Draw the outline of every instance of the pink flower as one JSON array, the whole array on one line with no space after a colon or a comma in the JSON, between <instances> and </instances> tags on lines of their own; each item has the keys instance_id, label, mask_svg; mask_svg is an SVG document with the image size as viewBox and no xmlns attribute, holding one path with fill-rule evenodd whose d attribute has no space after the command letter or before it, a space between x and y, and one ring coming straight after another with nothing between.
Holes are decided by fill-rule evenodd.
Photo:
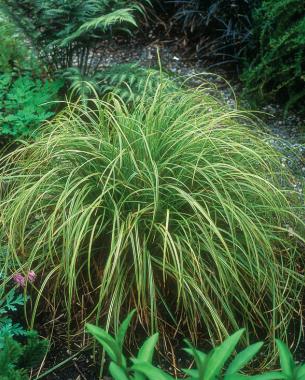
<instances>
[{"instance_id":1,"label":"pink flower","mask_svg":"<svg viewBox=\"0 0 305 380\"><path fill-rule=\"evenodd\" d=\"M37 276L36 275L34 271L32 270L28 273L28 277L27 275L28 280L32 283L34 282Z\"/></svg>"},{"instance_id":2,"label":"pink flower","mask_svg":"<svg viewBox=\"0 0 305 380\"><path fill-rule=\"evenodd\" d=\"M13 278L13 280L18 286L25 287L25 277L19 273L15 274L14 274L12 278Z\"/></svg>"},{"instance_id":3,"label":"pink flower","mask_svg":"<svg viewBox=\"0 0 305 380\"><path fill-rule=\"evenodd\" d=\"M36 275L34 271L32 269L25 278L21 273L17 273L12 276L13 280L18 286L25 287L26 281L27 280L32 283L35 281L36 277Z\"/></svg>"}]
</instances>

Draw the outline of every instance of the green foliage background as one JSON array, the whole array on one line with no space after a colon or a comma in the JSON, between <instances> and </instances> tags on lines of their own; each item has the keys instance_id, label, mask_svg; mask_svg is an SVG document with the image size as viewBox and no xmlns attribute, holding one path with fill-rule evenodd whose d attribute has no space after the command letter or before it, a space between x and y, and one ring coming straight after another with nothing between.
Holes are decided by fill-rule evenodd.
<instances>
[{"instance_id":1,"label":"green foliage background","mask_svg":"<svg viewBox=\"0 0 305 380\"><path fill-rule=\"evenodd\" d=\"M278 100L285 104L286 110L294 106L302 108L305 104L305 2L301 0L263 0L261 5L254 13L254 29L253 50L250 49L249 54L252 58L243 73L242 78L246 87L245 92L248 98L259 102L263 100Z\"/></svg>"},{"instance_id":2,"label":"green foliage background","mask_svg":"<svg viewBox=\"0 0 305 380\"><path fill-rule=\"evenodd\" d=\"M45 62L49 69L56 70L77 67L83 76L95 72L100 60L101 51L98 47L99 41L109 39L116 33L130 34L137 26L136 15L143 14L143 4L149 4L148 0L137 1L115 0L72 0L68 1L54 0L47 1L39 0L7 0L0 2L1 10L9 16L24 33L40 58Z\"/></svg>"},{"instance_id":3,"label":"green foliage background","mask_svg":"<svg viewBox=\"0 0 305 380\"><path fill-rule=\"evenodd\" d=\"M11 72L14 70L18 71L27 69L32 70L34 68L29 66L34 64L29 51L29 47L25 42L20 36L16 28L15 24L10 22L3 14L0 14L0 36L1 34L0 43L0 73L7 72Z\"/></svg>"}]
</instances>

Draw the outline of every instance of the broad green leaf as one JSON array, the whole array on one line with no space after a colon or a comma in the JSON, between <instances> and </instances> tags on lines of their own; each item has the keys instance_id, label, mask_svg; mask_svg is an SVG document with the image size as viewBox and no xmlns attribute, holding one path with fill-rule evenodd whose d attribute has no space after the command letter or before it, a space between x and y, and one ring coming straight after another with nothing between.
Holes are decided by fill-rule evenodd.
<instances>
[{"instance_id":1,"label":"broad green leaf","mask_svg":"<svg viewBox=\"0 0 305 380\"><path fill-rule=\"evenodd\" d=\"M208 355L203 352L200 351L192 347L193 348L187 348L183 350L188 353L191 356L193 356L197 363L197 359L199 363L197 364L202 363L201 364L205 362L205 361L208 356Z\"/></svg>"},{"instance_id":2,"label":"broad green leaf","mask_svg":"<svg viewBox=\"0 0 305 380\"><path fill-rule=\"evenodd\" d=\"M276 343L279 351L281 368L284 374L288 376L288 377L292 377L293 373L293 370L295 366L293 358L291 353L289 349L286 344L281 341L277 339L276 338Z\"/></svg>"},{"instance_id":3,"label":"broad green leaf","mask_svg":"<svg viewBox=\"0 0 305 380\"><path fill-rule=\"evenodd\" d=\"M232 335L227 338L222 344L213 351L213 353L209 359L205 373L204 380L212 380L219 375L225 363L233 352L243 333L245 329L241 329Z\"/></svg>"},{"instance_id":4,"label":"broad green leaf","mask_svg":"<svg viewBox=\"0 0 305 380\"><path fill-rule=\"evenodd\" d=\"M130 380L123 369L115 363L113 362L112 361L109 367L109 371L111 375L114 379L115 380Z\"/></svg>"},{"instance_id":5,"label":"broad green leaf","mask_svg":"<svg viewBox=\"0 0 305 380\"><path fill-rule=\"evenodd\" d=\"M134 371L134 373L132 379L133 380L146 380L145 374L144 376L142 373L141 373L137 371Z\"/></svg>"},{"instance_id":6,"label":"broad green leaf","mask_svg":"<svg viewBox=\"0 0 305 380\"><path fill-rule=\"evenodd\" d=\"M153 356L155 347L158 341L159 334L157 333L155 334L146 340L140 349L137 356L137 359L140 361L151 363L152 361Z\"/></svg>"},{"instance_id":7,"label":"broad green leaf","mask_svg":"<svg viewBox=\"0 0 305 380\"><path fill-rule=\"evenodd\" d=\"M144 362L140 362L136 360L133 361L137 364L134 364L131 369L139 372L143 374L150 380L173 380L174 378L160 369L156 367L149 363Z\"/></svg>"},{"instance_id":8,"label":"broad green leaf","mask_svg":"<svg viewBox=\"0 0 305 380\"><path fill-rule=\"evenodd\" d=\"M194 348L191 343L190 343L186 340L185 339L186 344L190 347L183 350L193 357L194 357L198 371L198 377L200 378L204 376L205 369L208 362L208 358L210 357L212 353L208 354L208 355Z\"/></svg>"},{"instance_id":9,"label":"broad green leaf","mask_svg":"<svg viewBox=\"0 0 305 380\"><path fill-rule=\"evenodd\" d=\"M199 371L196 369L183 369L182 371L187 375L192 377L194 378L198 378L199 376Z\"/></svg>"},{"instance_id":10,"label":"broad green leaf","mask_svg":"<svg viewBox=\"0 0 305 380\"><path fill-rule=\"evenodd\" d=\"M244 375L240 374L238 374L234 373L236 374L232 374L226 375L224 376L224 380L244 380L249 379L249 376Z\"/></svg>"},{"instance_id":11,"label":"broad green leaf","mask_svg":"<svg viewBox=\"0 0 305 380\"><path fill-rule=\"evenodd\" d=\"M280 372L275 372L269 372L264 374L256 375L250 377L251 380L279 380L283 379L288 380L286 375Z\"/></svg>"},{"instance_id":12,"label":"broad green leaf","mask_svg":"<svg viewBox=\"0 0 305 380\"><path fill-rule=\"evenodd\" d=\"M258 375L250 376L239 374L234 374L226 375L224 376L224 380L277 380L286 379L286 376L282 374L279 372L271 372L267 373Z\"/></svg>"},{"instance_id":13,"label":"broad green leaf","mask_svg":"<svg viewBox=\"0 0 305 380\"><path fill-rule=\"evenodd\" d=\"M297 370L296 377L297 375L296 380L301 380L305 379L305 364L301 365Z\"/></svg>"},{"instance_id":14,"label":"broad green leaf","mask_svg":"<svg viewBox=\"0 0 305 380\"><path fill-rule=\"evenodd\" d=\"M226 375L228 375L236 373L246 366L246 364L248 364L261 348L263 344L263 342L259 342L254 344L253 344L248 347L236 355L236 356L229 366L226 372L225 371Z\"/></svg>"},{"instance_id":15,"label":"broad green leaf","mask_svg":"<svg viewBox=\"0 0 305 380\"><path fill-rule=\"evenodd\" d=\"M154 348L158 340L158 338L159 334L156 334L151 337L147 339L140 349L138 355L136 359L132 360L134 362L147 362L151 364L154 351ZM134 375L134 380L145 380L145 376L141 373L137 372Z\"/></svg>"},{"instance_id":16,"label":"broad green leaf","mask_svg":"<svg viewBox=\"0 0 305 380\"><path fill-rule=\"evenodd\" d=\"M121 361L121 353L119 347L118 347L116 342L113 337L104 330L96 326L86 323L86 327L88 331L103 347L111 359L112 361L120 363Z\"/></svg>"},{"instance_id":17,"label":"broad green leaf","mask_svg":"<svg viewBox=\"0 0 305 380\"><path fill-rule=\"evenodd\" d=\"M123 344L127 330L129 326L131 320L136 310L134 309L129 313L120 326L117 334L115 339L117 343L121 350L122 350Z\"/></svg>"}]
</instances>

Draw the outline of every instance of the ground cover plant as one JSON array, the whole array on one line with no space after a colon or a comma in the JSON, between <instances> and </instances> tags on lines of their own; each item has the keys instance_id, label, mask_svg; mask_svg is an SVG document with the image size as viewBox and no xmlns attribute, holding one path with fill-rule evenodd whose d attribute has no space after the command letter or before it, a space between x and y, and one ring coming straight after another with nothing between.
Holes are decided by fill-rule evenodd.
<instances>
[{"instance_id":1,"label":"ground cover plant","mask_svg":"<svg viewBox=\"0 0 305 380\"><path fill-rule=\"evenodd\" d=\"M47 340L40 339L38 333L33 330L29 330L24 326L25 322L19 317L24 314L20 310L22 310L29 297L22 292L27 283L34 283L36 276L33 270L23 277L20 273L15 273L11 278L6 275L8 261L8 256L7 247L0 247L0 264L1 268L0 277L0 369L0 380L25 380L29 379L29 373L31 369L41 364L41 362L47 351L49 343Z\"/></svg>"},{"instance_id":2,"label":"ground cover plant","mask_svg":"<svg viewBox=\"0 0 305 380\"><path fill-rule=\"evenodd\" d=\"M248 376L241 372L255 357L263 346L263 342L258 342L250 345L230 359L233 355L244 331L245 330L241 329L227 338L225 341L216 347L207 354L197 349L186 340L186 352L194 358L195 368L190 368L182 370L187 377L183 377L188 380L242 380L246 379L265 380L276 380L280 379L291 380L302 380L305 375L305 364L297 364L294 360L287 346L278 339L276 342L280 357L281 371L266 371L262 374L258 375ZM111 361L109 366L109 370L114 380L169 380L174 378L153 364L153 358L155 347L158 341L158 333L147 339L140 348L137 355L129 360L125 356L123 350L124 339L133 313L129 314L120 327L116 336L112 336L105 330L91 324L87 324L87 329L105 350Z\"/></svg>"},{"instance_id":3,"label":"ground cover plant","mask_svg":"<svg viewBox=\"0 0 305 380\"><path fill-rule=\"evenodd\" d=\"M0 310L0 349L3 349L5 340L7 337L22 336L27 336L27 331L18 323L13 322L12 317L12 313L16 313L18 307L23 306L27 298L25 298L23 294L17 294L14 287L9 290L10 291L4 292L5 289L1 289Z\"/></svg>"},{"instance_id":4,"label":"ground cover plant","mask_svg":"<svg viewBox=\"0 0 305 380\"><path fill-rule=\"evenodd\" d=\"M30 379L29 373L31 369L39 365L47 351L49 341L40 339L36 331L27 331L25 342L21 343L11 337L7 336L4 339L4 346L0 348L0 380L26 380Z\"/></svg>"},{"instance_id":5,"label":"ground cover plant","mask_svg":"<svg viewBox=\"0 0 305 380\"><path fill-rule=\"evenodd\" d=\"M0 49L0 132L1 146L12 140L33 136L35 132L42 122L54 115L55 108L53 101L58 100L58 92L63 86L63 82L57 81L52 81L50 77L47 80L48 75L39 63L29 42L26 38L13 22L1 12L0 15L0 30L1 34Z\"/></svg>"},{"instance_id":6,"label":"ground cover plant","mask_svg":"<svg viewBox=\"0 0 305 380\"><path fill-rule=\"evenodd\" d=\"M253 50L250 49L250 63L245 69L242 78L246 87L245 92L250 99L260 101L265 100L280 101L286 105L286 110L292 107L296 107L300 109L304 106L305 93L304 86L305 60L304 56L305 48L305 38L304 34L305 26L305 3L301 0L282 0L276 1L268 0L264 0L261 5L254 13L254 26Z\"/></svg>"},{"instance_id":7,"label":"ground cover plant","mask_svg":"<svg viewBox=\"0 0 305 380\"><path fill-rule=\"evenodd\" d=\"M18 77L10 73L0 74L0 135L3 140L22 138L32 136L37 132L38 127L47 119L53 116L56 105L53 103L58 100L58 93L63 84L61 81L52 81L47 79L43 81L38 78L34 78L26 74Z\"/></svg>"},{"instance_id":8,"label":"ground cover plant","mask_svg":"<svg viewBox=\"0 0 305 380\"><path fill-rule=\"evenodd\" d=\"M41 286L32 315L33 322L43 294L55 308L64 302L68 324L77 315L75 311L82 305L82 319L99 319L103 313L107 313L108 322L118 326L121 311L136 306L139 311L139 320L150 331L155 331L164 321L195 338L200 326L204 326L212 341L223 337L241 324L254 333L259 329L272 336L286 337L287 327L300 306L304 279L298 269L303 257L298 245L303 241L304 225L297 215L298 199L290 189L282 189L283 183L289 184L291 178L282 166L279 154L264 141L264 136L251 131L246 124L256 127L246 113L229 109L206 90L183 90L171 93L160 87L153 98L145 97L130 110L115 96L108 102L92 100L89 108L81 104L71 104L43 129L41 137L32 143L21 146L2 160L1 182L2 192L0 207L1 228L15 266L26 271L33 270L45 279ZM83 297L88 300L85 307Z\"/></svg>"}]
</instances>

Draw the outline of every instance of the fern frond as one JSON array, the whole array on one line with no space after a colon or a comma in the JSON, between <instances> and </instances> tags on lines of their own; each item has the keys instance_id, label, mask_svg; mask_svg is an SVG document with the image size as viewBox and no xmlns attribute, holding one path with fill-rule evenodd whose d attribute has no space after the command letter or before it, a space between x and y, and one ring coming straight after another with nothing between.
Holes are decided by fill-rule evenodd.
<instances>
[{"instance_id":1,"label":"fern frond","mask_svg":"<svg viewBox=\"0 0 305 380\"><path fill-rule=\"evenodd\" d=\"M160 73L160 71L152 68L147 68L139 66L137 63L127 63L125 64L119 64L99 72L96 76L99 80L100 93L103 95L110 92L116 93L121 98L129 104L131 100L133 101L139 99L145 92L147 96L153 95L160 84L167 82L167 90L172 91L177 89L177 84L173 81L168 73L164 72Z\"/></svg>"},{"instance_id":2,"label":"fern frond","mask_svg":"<svg viewBox=\"0 0 305 380\"><path fill-rule=\"evenodd\" d=\"M120 9L93 19L87 22L80 27L80 31L86 31L91 30L96 28L100 28L104 32L112 26L116 24L128 23L132 25L137 26L136 21L132 13L133 10L130 8L126 8L124 9Z\"/></svg>"},{"instance_id":3,"label":"fern frond","mask_svg":"<svg viewBox=\"0 0 305 380\"><path fill-rule=\"evenodd\" d=\"M131 8L126 8L124 9L119 9L107 14L97 17L96 17L80 26L78 30L71 34L66 38L62 40L60 46L65 46L81 36L87 32L92 30L97 29L104 33L108 31L112 27L115 25L128 24L136 27L137 25L135 18L132 13L133 9Z\"/></svg>"}]
</instances>

